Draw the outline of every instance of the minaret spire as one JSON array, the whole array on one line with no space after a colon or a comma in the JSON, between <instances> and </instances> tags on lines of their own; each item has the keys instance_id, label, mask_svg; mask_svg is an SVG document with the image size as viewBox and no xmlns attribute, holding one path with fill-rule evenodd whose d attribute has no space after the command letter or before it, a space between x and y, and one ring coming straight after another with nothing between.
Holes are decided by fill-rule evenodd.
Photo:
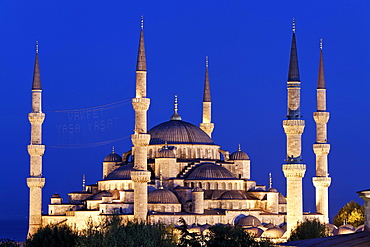
<instances>
[{"instance_id":1,"label":"minaret spire","mask_svg":"<svg viewBox=\"0 0 370 247\"><path fill-rule=\"evenodd\" d=\"M134 163L134 169L131 173L131 178L134 184L134 218L140 222L146 221L147 215L147 184L150 180L150 173L147 169L147 154L148 152L147 147L149 144L150 136L147 132L147 110L149 109L150 99L146 97L147 92L146 89L147 76L146 65L146 58L145 54L144 39L143 18L142 16L140 24L140 34L136 72L136 97L132 99L132 104L135 111L135 126L134 133L131 138L134 148L133 147Z\"/></svg>"},{"instance_id":2,"label":"minaret spire","mask_svg":"<svg viewBox=\"0 0 370 247\"><path fill-rule=\"evenodd\" d=\"M316 189L316 213L323 214L324 216L324 223L329 223L328 196L328 188L331 183L331 179L328 175L328 155L330 151L330 145L327 140L327 123L331 114L326 110L326 87L324 73L323 51L322 46L322 39L320 39L320 53L318 78L317 95L317 111L313 115L314 119L316 123L316 142L313 146L313 149L316 156L316 177L312 178L314 186Z\"/></svg>"},{"instance_id":3,"label":"minaret spire","mask_svg":"<svg viewBox=\"0 0 370 247\"><path fill-rule=\"evenodd\" d=\"M32 90L42 90L41 80L40 77L40 73L38 57L38 52L39 50L38 45L38 41L36 41L36 51L34 67L33 79L32 86Z\"/></svg>"},{"instance_id":4,"label":"minaret spire","mask_svg":"<svg viewBox=\"0 0 370 247\"><path fill-rule=\"evenodd\" d=\"M144 40L144 19L142 15L140 25L140 36L138 52L137 63L136 70L139 71L146 71L146 58Z\"/></svg>"},{"instance_id":5,"label":"minaret spire","mask_svg":"<svg viewBox=\"0 0 370 247\"><path fill-rule=\"evenodd\" d=\"M42 143L42 124L45 118L45 114L42 111L42 91L38 58L38 42L36 42L36 49L33 80L32 85L32 111L28 114L28 118L31 125L31 138L30 145L28 145L28 152L30 156L30 174L27 180L27 185L30 189L29 212L29 223L28 238L36 232L38 228L42 227L42 189L45 183L45 179L42 175L42 157L46 148Z\"/></svg>"},{"instance_id":6,"label":"minaret spire","mask_svg":"<svg viewBox=\"0 0 370 247\"><path fill-rule=\"evenodd\" d=\"M211 104L212 104L211 99L210 87L209 76L209 63L208 56L206 56L206 61L205 80L204 84L203 103L203 109L202 122L199 127L211 137L214 128L214 124L211 121L211 111L212 113Z\"/></svg>"},{"instance_id":7,"label":"minaret spire","mask_svg":"<svg viewBox=\"0 0 370 247\"><path fill-rule=\"evenodd\" d=\"M287 183L287 232L286 234L288 238L292 230L296 227L297 223L303 220L302 182L306 169L306 165L302 164L302 160L301 156L302 152L302 147L301 136L304 130L305 125L305 121L301 119L300 110L300 85L301 85L299 73L297 49L296 42L296 26L293 18L292 39L287 86L288 96L287 119L283 121L284 132L286 133L287 153L286 163L282 167Z\"/></svg>"},{"instance_id":8,"label":"minaret spire","mask_svg":"<svg viewBox=\"0 0 370 247\"><path fill-rule=\"evenodd\" d=\"M288 73L288 81L300 81L300 76L299 72L298 59L296 41L296 29L295 20L293 19L292 38L291 50L290 55L290 61Z\"/></svg>"},{"instance_id":9,"label":"minaret spire","mask_svg":"<svg viewBox=\"0 0 370 247\"><path fill-rule=\"evenodd\" d=\"M320 56L319 67L318 80L318 84L317 89L326 89L326 86L324 74L324 70L323 53L323 46L322 39L320 39Z\"/></svg>"}]
</instances>

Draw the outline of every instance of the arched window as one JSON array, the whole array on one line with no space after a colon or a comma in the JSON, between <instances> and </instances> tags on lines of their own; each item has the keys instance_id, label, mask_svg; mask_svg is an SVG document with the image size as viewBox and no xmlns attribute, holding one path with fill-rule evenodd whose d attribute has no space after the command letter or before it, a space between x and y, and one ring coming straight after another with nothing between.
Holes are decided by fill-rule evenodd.
<instances>
[{"instance_id":1,"label":"arched window","mask_svg":"<svg viewBox=\"0 0 370 247\"><path fill-rule=\"evenodd\" d=\"M210 190L210 183L208 182L206 182L206 187L205 188L206 190Z\"/></svg>"},{"instance_id":2,"label":"arched window","mask_svg":"<svg viewBox=\"0 0 370 247\"><path fill-rule=\"evenodd\" d=\"M225 182L222 182L221 187L222 190L226 190L226 186Z\"/></svg>"}]
</instances>

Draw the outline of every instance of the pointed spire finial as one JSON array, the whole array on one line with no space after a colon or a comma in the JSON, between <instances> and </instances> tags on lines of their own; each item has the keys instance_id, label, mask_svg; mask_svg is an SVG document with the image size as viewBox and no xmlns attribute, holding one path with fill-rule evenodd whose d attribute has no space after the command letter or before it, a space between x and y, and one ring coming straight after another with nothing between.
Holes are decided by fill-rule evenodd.
<instances>
[{"instance_id":1,"label":"pointed spire finial","mask_svg":"<svg viewBox=\"0 0 370 247\"><path fill-rule=\"evenodd\" d=\"M271 190L272 186L272 174L270 171L269 176L269 187Z\"/></svg>"},{"instance_id":2,"label":"pointed spire finial","mask_svg":"<svg viewBox=\"0 0 370 247\"><path fill-rule=\"evenodd\" d=\"M168 143L166 139L164 149L168 149Z\"/></svg>"},{"instance_id":3,"label":"pointed spire finial","mask_svg":"<svg viewBox=\"0 0 370 247\"><path fill-rule=\"evenodd\" d=\"M178 95L175 95L174 98L174 112L177 113L178 113Z\"/></svg>"},{"instance_id":4,"label":"pointed spire finial","mask_svg":"<svg viewBox=\"0 0 370 247\"><path fill-rule=\"evenodd\" d=\"M144 17L142 14L141 19L140 26L143 31L144 25Z\"/></svg>"},{"instance_id":5,"label":"pointed spire finial","mask_svg":"<svg viewBox=\"0 0 370 247\"><path fill-rule=\"evenodd\" d=\"M85 174L83 174L82 181L82 191L86 191L86 179Z\"/></svg>"},{"instance_id":6,"label":"pointed spire finial","mask_svg":"<svg viewBox=\"0 0 370 247\"><path fill-rule=\"evenodd\" d=\"M170 120L182 120L178 113L178 95L175 95L174 102L174 114L172 116Z\"/></svg>"},{"instance_id":7,"label":"pointed spire finial","mask_svg":"<svg viewBox=\"0 0 370 247\"><path fill-rule=\"evenodd\" d=\"M141 16L140 27L141 25L140 34L139 42L138 55L137 60L136 71L146 71L146 58L144 40L144 35L143 24L144 26L143 16Z\"/></svg>"},{"instance_id":8,"label":"pointed spire finial","mask_svg":"<svg viewBox=\"0 0 370 247\"><path fill-rule=\"evenodd\" d=\"M208 68L208 56L206 56L206 68Z\"/></svg>"},{"instance_id":9,"label":"pointed spire finial","mask_svg":"<svg viewBox=\"0 0 370 247\"><path fill-rule=\"evenodd\" d=\"M320 50L324 49L323 48L323 39L321 37L320 42Z\"/></svg>"},{"instance_id":10,"label":"pointed spire finial","mask_svg":"<svg viewBox=\"0 0 370 247\"><path fill-rule=\"evenodd\" d=\"M325 81L324 70L323 51L323 40L321 37L320 42L320 54L319 65L318 80L317 89L326 89L326 85Z\"/></svg>"},{"instance_id":11,"label":"pointed spire finial","mask_svg":"<svg viewBox=\"0 0 370 247\"><path fill-rule=\"evenodd\" d=\"M296 25L294 17L292 20L292 32L295 33L296 29Z\"/></svg>"},{"instance_id":12,"label":"pointed spire finial","mask_svg":"<svg viewBox=\"0 0 370 247\"><path fill-rule=\"evenodd\" d=\"M35 48L36 53L35 57L34 70L32 86L32 90L42 90L42 88L40 76L40 72L38 58L38 53L39 49L38 45L38 41L36 41Z\"/></svg>"},{"instance_id":13,"label":"pointed spire finial","mask_svg":"<svg viewBox=\"0 0 370 247\"><path fill-rule=\"evenodd\" d=\"M38 41L36 41L36 54L37 54L39 49L38 45Z\"/></svg>"},{"instance_id":14,"label":"pointed spire finial","mask_svg":"<svg viewBox=\"0 0 370 247\"><path fill-rule=\"evenodd\" d=\"M159 178L160 182L159 180L159 189L163 189L163 178L162 173L160 173Z\"/></svg>"},{"instance_id":15,"label":"pointed spire finial","mask_svg":"<svg viewBox=\"0 0 370 247\"><path fill-rule=\"evenodd\" d=\"M238 144L238 151L241 151L241 146L242 145Z\"/></svg>"},{"instance_id":16,"label":"pointed spire finial","mask_svg":"<svg viewBox=\"0 0 370 247\"><path fill-rule=\"evenodd\" d=\"M112 154L116 153L115 152L115 148L116 147L112 146Z\"/></svg>"}]
</instances>

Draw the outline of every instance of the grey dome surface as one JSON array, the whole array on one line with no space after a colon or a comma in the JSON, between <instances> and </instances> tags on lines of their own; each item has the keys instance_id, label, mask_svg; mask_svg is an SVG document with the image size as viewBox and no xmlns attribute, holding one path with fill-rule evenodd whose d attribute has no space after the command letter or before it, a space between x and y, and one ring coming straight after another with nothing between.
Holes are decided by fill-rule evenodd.
<instances>
[{"instance_id":1,"label":"grey dome surface","mask_svg":"<svg viewBox=\"0 0 370 247\"><path fill-rule=\"evenodd\" d=\"M61 196L57 193L56 193L52 195L51 198L61 198Z\"/></svg>"},{"instance_id":2,"label":"grey dome surface","mask_svg":"<svg viewBox=\"0 0 370 247\"><path fill-rule=\"evenodd\" d=\"M255 216L249 215L244 217L243 217L238 221L237 225L240 226L256 226L261 225L261 221L257 218Z\"/></svg>"},{"instance_id":3,"label":"grey dome surface","mask_svg":"<svg viewBox=\"0 0 370 247\"><path fill-rule=\"evenodd\" d=\"M101 200L103 196L104 197L112 197L112 194L110 192L106 191L101 191L91 197L90 199L95 200Z\"/></svg>"},{"instance_id":4,"label":"grey dome surface","mask_svg":"<svg viewBox=\"0 0 370 247\"><path fill-rule=\"evenodd\" d=\"M158 190L151 191L148 195L148 203L179 203L179 202L175 194L169 190L165 189L156 189Z\"/></svg>"},{"instance_id":5,"label":"grey dome surface","mask_svg":"<svg viewBox=\"0 0 370 247\"><path fill-rule=\"evenodd\" d=\"M198 127L190 123L184 121L178 120L171 120L160 124L150 129L147 133L151 135L150 145L163 144L167 141L168 144L214 144L213 140L202 130Z\"/></svg>"},{"instance_id":6,"label":"grey dome surface","mask_svg":"<svg viewBox=\"0 0 370 247\"><path fill-rule=\"evenodd\" d=\"M230 159L233 160L248 160L250 159L248 155L244 152L240 150L234 152L230 155Z\"/></svg>"},{"instance_id":7,"label":"grey dome surface","mask_svg":"<svg viewBox=\"0 0 370 247\"><path fill-rule=\"evenodd\" d=\"M186 177L186 179L236 179L235 177L230 171L223 167L219 165L212 163L201 163L192 170L190 172Z\"/></svg>"},{"instance_id":8,"label":"grey dome surface","mask_svg":"<svg viewBox=\"0 0 370 247\"><path fill-rule=\"evenodd\" d=\"M108 175L104 180L130 180L131 178L131 172L133 169L133 165L131 164L132 165L127 165L121 166L110 173Z\"/></svg>"},{"instance_id":9,"label":"grey dome surface","mask_svg":"<svg viewBox=\"0 0 370 247\"><path fill-rule=\"evenodd\" d=\"M113 152L113 153L108 154L104 159L104 162L122 162L122 157L118 154Z\"/></svg>"},{"instance_id":10,"label":"grey dome surface","mask_svg":"<svg viewBox=\"0 0 370 247\"><path fill-rule=\"evenodd\" d=\"M241 195L238 191L234 190L232 191L228 191L222 194L222 195L219 199L223 200L232 199L243 200L245 199L243 195Z\"/></svg>"}]
</instances>

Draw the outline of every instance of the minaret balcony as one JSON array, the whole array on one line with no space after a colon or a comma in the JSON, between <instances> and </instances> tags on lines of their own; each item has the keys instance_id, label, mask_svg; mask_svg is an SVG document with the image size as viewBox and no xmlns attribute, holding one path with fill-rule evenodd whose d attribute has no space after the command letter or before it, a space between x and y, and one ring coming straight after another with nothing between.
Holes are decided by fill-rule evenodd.
<instances>
[{"instance_id":1,"label":"minaret balcony","mask_svg":"<svg viewBox=\"0 0 370 247\"><path fill-rule=\"evenodd\" d=\"M328 112L314 112L313 115L314 121L317 123L325 123L325 125L328 121L330 116L330 113Z\"/></svg>"},{"instance_id":2,"label":"minaret balcony","mask_svg":"<svg viewBox=\"0 0 370 247\"><path fill-rule=\"evenodd\" d=\"M328 154L330 150L330 144L326 143L322 144L314 144L313 147L314 153L317 155L328 155Z\"/></svg>"},{"instance_id":3,"label":"minaret balcony","mask_svg":"<svg viewBox=\"0 0 370 247\"><path fill-rule=\"evenodd\" d=\"M304 164L284 164L282 168L282 169L284 173L285 177L293 177L300 178L304 177L304 176L306 169L306 165Z\"/></svg>"},{"instance_id":4,"label":"minaret balcony","mask_svg":"<svg viewBox=\"0 0 370 247\"><path fill-rule=\"evenodd\" d=\"M29 122L32 124L37 124L41 125L43 122L45 118L45 114L43 113L29 113L28 116Z\"/></svg>"},{"instance_id":5,"label":"minaret balcony","mask_svg":"<svg viewBox=\"0 0 370 247\"><path fill-rule=\"evenodd\" d=\"M284 120L283 123L283 127L286 134L302 134L304 130L305 125L305 121L303 120Z\"/></svg>"},{"instance_id":6,"label":"minaret balcony","mask_svg":"<svg viewBox=\"0 0 370 247\"><path fill-rule=\"evenodd\" d=\"M45 145L35 145L31 144L29 145L28 146L28 152L30 156L42 156L44 153L45 149Z\"/></svg>"},{"instance_id":7,"label":"minaret balcony","mask_svg":"<svg viewBox=\"0 0 370 247\"><path fill-rule=\"evenodd\" d=\"M151 173L148 171L141 170L137 170L135 171L131 171L131 180L135 183L148 183L150 180Z\"/></svg>"},{"instance_id":8,"label":"minaret balcony","mask_svg":"<svg viewBox=\"0 0 370 247\"><path fill-rule=\"evenodd\" d=\"M135 111L147 111L149 108L150 102L150 98L133 98L132 100L132 104Z\"/></svg>"},{"instance_id":9,"label":"minaret balcony","mask_svg":"<svg viewBox=\"0 0 370 247\"><path fill-rule=\"evenodd\" d=\"M136 133L132 135L131 134L131 138L132 142L135 147L144 147L149 145L150 139L150 134L145 134L139 133L141 134Z\"/></svg>"},{"instance_id":10,"label":"minaret balcony","mask_svg":"<svg viewBox=\"0 0 370 247\"><path fill-rule=\"evenodd\" d=\"M30 177L28 178L27 179L27 186L30 188L40 188L44 187L45 183L45 178L41 177Z\"/></svg>"},{"instance_id":11,"label":"minaret balcony","mask_svg":"<svg viewBox=\"0 0 370 247\"><path fill-rule=\"evenodd\" d=\"M312 179L314 187L329 187L331 183L331 177L313 177Z\"/></svg>"}]
</instances>

